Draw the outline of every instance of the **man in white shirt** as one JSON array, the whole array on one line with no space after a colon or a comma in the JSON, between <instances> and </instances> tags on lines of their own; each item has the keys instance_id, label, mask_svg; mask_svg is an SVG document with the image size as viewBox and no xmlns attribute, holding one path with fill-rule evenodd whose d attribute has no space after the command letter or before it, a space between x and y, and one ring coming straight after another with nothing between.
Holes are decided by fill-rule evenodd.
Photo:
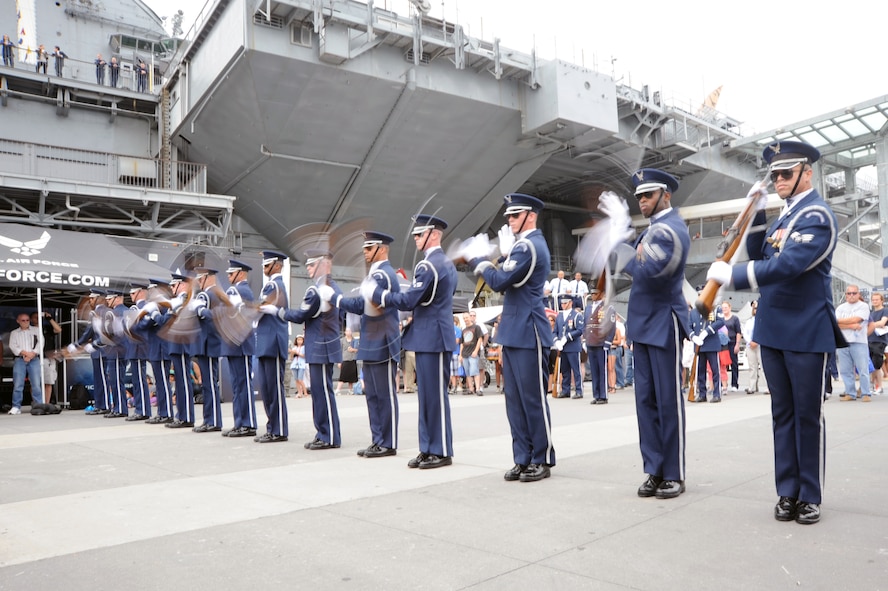
<instances>
[{"instance_id":1,"label":"man in white shirt","mask_svg":"<svg viewBox=\"0 0 888 591\"><path fill-rule=\"evenodd\" d=\"M568 293L569 281L565 279L565 274L563 270L559 270L556 277L551 280L544 288L544 293L548 302L547 305L554 310L559 308L555 305L559 300L559 296Z\"/></svg>"},{"instance_id":2,"label":"man in white shirt","mask_svg":"<svg viewBox=\"0 0 888 591\"><path fill-rule=\"evenodd\" d=\"M589 293L589 289L587 283L583 280L581 272L577 272L573 281L570 282L570 289L572 294L581 298L582 298Z\"/></svg>"},{"instance_id":3,"label":"man in white shirt","mask_svg":"<svg viewBox=\"0 0 888 591\"><path fill-rule=\"evenodd\" d=\"M848 343L848 347L836 349L836 354L840 375L843 381L845 392L839 399L843 401L853 401L857 399L857 391L854 374L855 370L859 373L861 401L868 403L871 399L870 394L869 371L868 326L870 314L869 306L861 300L858 285L849 284L846 288L845 295L846 301L836 308L836 316L839 327L845 339Z\"/></svg>"},{"instance_id":4,"label":"man in white shirt","mask_svg":"<svg viewBox=\"0 0 888 591\"><path fill-rule=\"evenodd\" d=\"M758 343L754 341L754 332L755 320L758 304L756 300L751 303L751 316L743 325L741 331L743 338L746 342L746 353L747 365L750 371L748 386L745 390L747 394L754 394L759 391L759 382L760 376L764 383L763 393L767 394L769 393L766 379L763 371L760 371L760 355Z\"/></svg>"},{"instance_id":5,"label":"man in white shirt","mask_svg":"<svg viewBox=\"0 0 888 591\"><path fill-rule=\"evenodd\" d=\"M13 371L13 393L12 400L13 406L7 414L14 415L21 414L25 376L29 377L31 388L32 404L43 403L42 368L39 353L43 345L43 340L37 327L30 324L30 316L26 313L20 313L17 317L18 328L10 331L10 349L15 357Z\"/></svg>"}]
</instances>

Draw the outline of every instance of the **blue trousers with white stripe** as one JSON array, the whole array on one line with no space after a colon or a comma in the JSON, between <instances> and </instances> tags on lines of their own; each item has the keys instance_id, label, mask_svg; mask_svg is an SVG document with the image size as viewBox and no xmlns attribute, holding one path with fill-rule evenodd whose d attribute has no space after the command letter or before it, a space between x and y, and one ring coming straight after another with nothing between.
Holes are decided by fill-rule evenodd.
<instances>
[{"instance_id":1,"label":"blue trousers with white stripe","mask_svg":"<svg viewBox=\"0 0 888 591\"><path fill-rule=\"evenodd\" d=\"M258 357L257 366L257 378L259 382L259 389L267 417L266 431L272 435L288 437L288 422L287 409L283 384L285 365L285 359L278 357L264 357Z\"/></svg>"},{"instance_id":2,"label":"blue trousers with white stripe","mask_svg":"<svg viewBox=\"0 0 888 591\"><path fill-rule=\"evenodd\" d=\"M312 404L314 425L316 429L316 438L320 440L337 446L341 446L340 423L333 385L333 363L324 364L309 364Z\"/></svg>"},{"instance_id":3,"label":"blue trousers with white stripe","mask_svg":"<svg viewBox=\"0 0 888 591\"><path fill-rule=\"evenodd\" d=\"M157 404L157 414L161 417L173 417L172 402L172 394L169 379L170 372L172 365L169 360L151 360L151 365L155 381L155 389Z\"/></svg>"},{"instance_id":4,"label":"blue trousers with white stripe","mask_svg":"<svg viewBox=\"0 0 888 591\"><path fill-rule=\"evenodd\" d=\"M219 358L200 355L194 357L200 370L202 383L203 403L203 422L211 426L222 427L222 422L221 399L219 388Z\"/></svg>"},{"instance_id":5,"label":"blue trousers with white stripe","mask_svg":"<svg viewBox=\"0 0 888 591\"><path fill-rule=\"evenodd\" d=\"M450 363L452 356L451 352L415 352L415 362L417 381L418 403L419 451L425 453L445 457L453 456L451 416L448 388L451 370Z\"/></svg>"},{"instance_id":6,"label":"blue trousers with white stripe","mask_svg":"<svg viewBox=\"0 0 888 591\"><path fill-rule=\"evenodd\" d=\"M398 431L399 413L396 382L397 370L397 363L392 359L380 362L363 361L364 390L368 411L371 432L372 442L382 447L397 449L398 443Z\"/></svg>"},{"instance_id":7,"label":"blue trousers with white stripe","mask_svg":"<svg viewBox=\"0 0 888 591\"><path fill-rule=\"evenodd\" d=\"M172 366L172 371L175 377L175 385L177 420L184 422L193 423L195 415L194 406L193 391L191 383L191 365L192 361L191 356L184 353L180 353L171 355L170 359Z\"/></svg>"},{"instance_id":8,"label":"blue trousers with white stripe","mask_svg":"<svg viewBox=\"0 0 888 591\"><path fill-rule=\"evenodd\" d=\"M251 363L251 357L245 356L228 356L227 359L232 387L232 412L234 420L234 428L246 427L252 429L257 429L257 420L253 393Z\"/></svg>"},{"instance_id":9,"label":"blue trousers with white stripe","mask_svg":"<svg viewBox=\"0 0 888 591\"><path fill-rule=\"evenodd\" d=\"M685 480L685 417L684 398L681 393L680 380L680 353L678 321L674 318L673 337L665 348L635 342L635 384L636 406L640 445L645 473L668 480Z\"/></svg>"},{"instance_id":10,"label":"blue trousers with white stripe","mask_svg":"<svg viewBox=\"0 0 888 591\"><path fill-rule=\"evenodd\" d=\"M551 431L551 417L547 399L548 383L548 367L549 349L540 344L534 349L522 349L503 346L503 373L506 410L512 436L513 455L515 463L520 465L539 464L554 466L556 461Z\"/></svg>"},{"instance_id":11,"label":"blue trousers with white stripe","mask_svg":"<svg viewBox=\"0 0 888 591\"><path fill-rule=\"evenodd\" d=\"M783 351L761 345L761 360L771 395L775 457L775 482L778 496L792 497L804 502L820 504L825 473L825 459L826 441L823 402L825 390L827 354Z\"/></svg>"}]
</instances>

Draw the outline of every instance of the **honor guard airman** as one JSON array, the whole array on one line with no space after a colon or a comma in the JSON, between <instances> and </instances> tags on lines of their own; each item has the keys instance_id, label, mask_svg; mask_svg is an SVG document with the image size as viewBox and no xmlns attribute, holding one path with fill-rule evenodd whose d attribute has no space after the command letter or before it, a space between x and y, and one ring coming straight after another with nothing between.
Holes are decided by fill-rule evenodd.
<instances>
[{"instance_id":1,"label":"honor guard airman","mask_svg":"<svg viewBox=\"0 0 888 591\"><path fill-rule=\"evenodd\" d=\"M227 359L232 391L232 410L234 425L232 429L222 431L223 436L232 438L256 436L258 425L253 393L252 372L252 360L255 349L255 333L251 332L240 344L223 341L221 354ZM248 275L252 267L238 260L231 259L226 272L230 285L225 292L228 299L236 311L242 304L248 304L254 302L254 295L248 281Z\"/></svg>"},{"instance_id":2,"label":"honor guard airman","mask_svg":"<svg viewBox=\"0 0 888 591\"><path fill-rule=\"evenodd\" d=\"M303 445L308 450L321 450L339 448L341 444L340 423L333 382L333 366L342 361L342 348L340 344L340 320L339 311L331 302L342 292L331 276L332 266L332 254L329 250L318 248L305 251L307 271L313 283L307 288L299 308L277 310L278 316L289 322L305 325L304 345L306 362L309 368L314 426L316 433L312 440Z\"/></svg>"},{"instance_id":3,"label":"honor guard airman","mask_svg":"<svg viewBox=\"0 0 888 591\"><path fill-rule=\"evenodd\" d=\"M146 333L136 320L139 313L146 304L147 284L143 283L132 283L129 292L132 303L126 320L127 324L134 322L127 331L126 356L133 387L133 397L134 413L126 418L127 421L142 421L151 418L151 406L147 372L148 360L148 339Z\"/></svg>"},{"instance_id":4,"label":"honor guard airman","mask_svg":"<svg viewBox=\"0 0 888 591\"><path fill-rule=\"evenodd\" d=\"M553 338L543 301L543 293L550 267L550 253L545 239L537 226L538 215L543 209L543 202L530 195L515 193L504 196L507 224L499 231L500 267L488 261L485 240L464 246L462 257L468 261L475 274L481 275L491 289L504 293L503 308L497 339L502 346L505 404L512 435L514 466L503 475L506 481L537 482L551 475L550 469L556 462L551 429L551 418L546 395L548 387L548 360Z\"/></svg>"},{"instance_id":5,"label":"honor guard airman","mask_svg":"<svg viewBox=\"0 0 888 591\"><path fill-rule=\"evenodd\" d=\"M194 393L191 376L193 341L196 335L190 330L180 332L176 330L178 315L188 305L193 294L190 275L179 273L172 273L170 284L173 291L170 307L159 318L160 332L168 342L168 353L171 364L171 375L173 379L176 399L176 419L165 424L165 428L193 428L195 418Z\"/></svg>"},{"instance_id":6,"label":"honor guard airman","mask_svg":"<svg viewBox=\"0 0 888 591\"><path fill-rule=\"evenodd\" d=\"M596 287L590 291L590 300L585 308L584 327L584 336L590 367L590 374L593 397L590 405L608 404L607 389L607 356L616 332L616 312L614 307L604 301L604 293Z\"/></svg>"},{"instance_id":7,"label":"honor guard airman","mask_svg":"<svg viewBox=\"0 0 888 591\"><path fill-rule=\"evenodd\" d=\"M257 376L259 389L267 417L266 432L254 438L257 443L284 442L288 441L288 418L284 387L284 374L288 349L287 323L278 316L272 307L277 309L288 308L288 296L285 283L281 274L284 262L290 258L286 254L274 251L263 251L263 272L267 280L261 293L261 301L263 305L270 305L259 319L256 329L256 338Z\"/></svg>"},{"instance_id":8,"label":"honor guard airman","mask_svg":"<svg viewBox=\"0 0 888 591\"><path fill-rule=\"evenodd\" d=\"M110 399L110 391L107 385L107 375L104 350L104 345L101 341L100 322L100 309L104 308L104 291L94 288L89 291L87 298L89 308L86 319L87 325L76 342L68 345L67 350L70 355L74 355L79 350L83 350L90 355L93 371L93 408L85 413L92 415L103 415L108 413L112 407Z\"/></svg>"},{"instance_id":9,"label":"honor guard airman","mask_svg":"<svg viewBox=\"0 0 888 591\"><path fill-rule=\"evenodd\" d=\"M633 277L628 304L627 340L634 342L636 408L643 465L648 477L636 492L640 497L675 498L685 491L685 409L680 387L680 368L682 340L688 336L688 307L682 290L690 240L687 226L671 203L671 196L679 187L678 179L658 169L643 168L634 173L631 179L642 215L650 221L650 226L634 241L635 255L622 270Z\"/></svg>"},{"instance_id":10,"label":"honor guard airman","mask_svg":"<svg viewBox=\"0 0 888 591\"><path fill-rule=\"evenodd\" d=\"M161 317L159 302L168 302L172 294L169 281L157 278L150 278L147 285L147 298L148 302L142 310L144 315L139 324L147 342L147 359L151 366L155 384L155 391L157 414L145 422L149 424L167 424L174 419L173 396L170 383L170 377L172 365L168 353L169 344L159 334L159 321Z\"/></svg>"},{"instance_id":11,"label":"honor guard airman","mask_svg":"<svg viewBox=\"0 0 888 591\"><path fill-rule=\"evenodd\" d=\"M718 261L710 267L706 278L739 290L758 290L761 295L756 316L755 340L760 346L761 359L771 394L775 459L775 476L778 501L774 509L775 520L811 524L819 521L825 465L825 426L822 406L825 394L825 371L828 355L846 344L838 326L832 302L831 263L838 235L837 218L813 185L813 166L821 156L813 145L796 141L778 141L766 146L762 155L777 193L785 204L779 217L767 226L764 206L767 196L766 184L756 182L747 197L759 204L746 239L746 249L751 260L734 265Z\"/></svg>"},{"instance_id":12,"label":"honor guard airman","mask_svg":"<svg viewBox=\"0 0 888 591\"><path fill-rule=\"evenodd\" d=\"M213 317L214 313L221 308L219 295L221 291L216 282L217 269L203 267L195 268L197 286L200 291L194 297L195 312L199 320L200 335L196 341L193 356L198 366L201 377L203 400L203 423L193 428L196 433L217 432L222 431L222 415L219 377L220 373L220 359L222 352L222 340L214 324Z\"/></svg>"},{"instance_id":13,"label":"honor guard airman","mask_svg":"<svg viewBox=\"0 0 888 591\"><path fill-rule=\"evenodd\" d=\"M582 311L577 309L581 305L575 297L567 295L561 297L561 309L556 318L555 334L557 335L554 346L560 353L560 368L562 383L561 397L570 397L571 385L571 378L573 378L574 392L573 399L583 399L583 380L580 370L580 360L582 349L583 323L584 319Z\"/></svg>"},{"instance_id":14,"label":"honor guard airman","mask_svg":"<svg viewBox=\"0 0 888 591\"><path fill-rule=\"evenodd\" d=\"M413 320L407 325L402 336L402 346L406 350L415 352L419 416L419 455L407 462L409 468L430 469L451 465L453 456L451 418L448 388L450 377L452 351L455 347L453 324L453 296L456 290L457 278L455 267L441 248L441 241L447 224L443 219L427 214L415 215L412 233L416 248L426 256L414 269L414 279L409 288L399 293L378 287L374 290L373 302L383 307L413 312Z\"/></svg>"},{"instance_id":15,"label":"honor guard airman","mask_svg":"<svg viewBox=\"0 0 888 591\"><path fill-rule=\"evenodd\" d=\"M104 418L120 418L128 416L125 381L126 369L126 339L124 334L120 331L127 308L124 303L123 291L110 289L105 292L105 304L108 309L102 321L107 335L111 335L114 342L106 347L106 369L107 383L111 392L112 410Z\"/></svg>"},{"instance_id":16,"label":"honor guard airman","mask_svg":"<svg viewBox=\"0 0 888 591\"><path fill-rule=\"evenodd\" d=\"M696 379L695 397L694 402L707 402L707 367L711 371L713 388L711 394L710 403L717 403L721 402L721 387L719 357L721 346L719 331L724 325L724 320L713 310L704 318L698 310L692 309L689 318L691 338L697 353L697 376L693 376L689 379ZM698 293L703 290L701 285Z\"/></svg>"},{"instance_id":17,"label":"honor guard airman","mask_svg":"<svg viewBox=\"0 0 888 591\"><path fill-rule=\"evenodd\" d=\"M357 359L363 362L364 390L368 411L371 433L371 445L357 452L361 457L372 458L396 455L398 443L398 430L399 412L397 394L397 376L401 347L398 311L395 307L381 309L372 302L372 295L377 287L397 294L400 290L398 277L388 259L389 247L394 239L389 235L379 232L366 231L362 247L364 259L369 266L369 272L361 287L361 296L353 297L337 296L334 301L337 307L346 312L361 315L360 343L358 349Z\"/></svg>"}]
</instances>

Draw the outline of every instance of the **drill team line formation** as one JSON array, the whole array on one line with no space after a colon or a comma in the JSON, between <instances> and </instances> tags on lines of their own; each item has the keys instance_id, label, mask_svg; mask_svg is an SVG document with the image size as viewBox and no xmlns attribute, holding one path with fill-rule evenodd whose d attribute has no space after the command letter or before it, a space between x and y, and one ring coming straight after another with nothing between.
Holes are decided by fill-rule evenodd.
<instances>
[{"instance_id":1,"label":"drill team line formation","mask_svg":"<svg viewBox=\"0 0 888 591\"><path fill-rule=\"evenodd\" d=\"M249 288L250 265L230 259L225 291L217 283L218 270L201 267L131 286L132 307L125 306L123 292L94 290L88 294L87 328L67 353L88 352L92 359L96 389L94 414L234 437L251 437L259 444L289 440L284 382L287 353L287 323L303 324L315 436L303 446L309 450L335 449L342 444L333 378L333 365L342 362L340 333L346 312L361 317L357 359L363 362L363 379L370 426L370 443L356 453L365 459L397 455L399 422L397 361L402 349L414 352L419 414L419 454L407 462L408 468L431 469L452 465L454 453L449 395L454 347L453 297L457 286L456 264L464 265L493 290L503 294L502 314L494 336L499 346L507 416L511 432L514 466L503 474L506 481L534 482L550 477L556 461L548 399L550 351L557 351L564 368L564 392L579 375L581 343L585 342L593 374L593 404L607 404L605 366L617 316L606 293L610 273L622 272L633 278L628 303L627 340L634 343L636 413L645 479L637 490L638 497L675 498L686 491L686 427L680 356L685 339L700 345L709 335L699 322L691 323L683 289L690 239L686 224L670 201L680 181L662 170L642 168L631 176L640 210L651 223L636 237L624 199L608 191L598 198L603 216L594 235L595 262L578 260L588 251L580 247L577 263L601 279L589 292L590 304L584 311L572 310L574 298L549 300L550 252L537 222L545 203L533 196L515 193L504 196L506 223L492 242L485 233L457 242L446 254L441 245L448 223L436 215L416 214L411 237L420 256L410 286L402 286L388 256L393 237L380 232L363 232L362 252L368 271L356 295L345 295L333 278L331 249L315 247L304 252L310 283L298 308L291 308L281 268L289 255L269 250L261 253L265 285L257 299ZM786 204L780 217L768 224L765 216L766 182L755 183L747 196L747 209L755 215L744 241L750 260L739 264L717 259L706 274L713 285L760 291L755 337L771 394L777 497L774 518L811 525L820 519L825 456L824 404L827 355L845 345L831 303L830 267L837 236L835 215L812 186L812 166L821 156L813 145L786 140L768 145L762 154L777 192ZM224 356L231 376L234 425L223 431L218 366ZM203 417L198 425L189 375L194 361L202 375ZM123 378L128 364L133 376L134 415L128 413ZM553 337L546 306L548 301L563 303ZM147 379L149 363L156 382L157 414L153 417ZM253 397L257 390L267 417L261 434ZM401 313L413 314L402 333L399 321ZM797 304L799 291L807 294L806 304ZM582 382L574 390L582 397Z\"/></svg>"}]
</instances>

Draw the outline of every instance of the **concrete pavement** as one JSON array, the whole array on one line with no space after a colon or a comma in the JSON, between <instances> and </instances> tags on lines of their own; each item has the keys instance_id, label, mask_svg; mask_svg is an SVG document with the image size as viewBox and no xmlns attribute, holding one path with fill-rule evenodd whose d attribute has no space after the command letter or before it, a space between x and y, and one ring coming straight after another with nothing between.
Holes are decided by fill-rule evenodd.
<instances>
[{"instance_id":1,"label":"concrete pavement","mask_svg":"<svg viewBox=\"0 0 888 591\"><path fill-rule=\"evenodd\" d=\"M591 406L588 384L584 400L550 399L558 464L551 478L537 483L504 482L501 474L513 464L502 395L452 396L455 465L437 470L409 470L405 464L417 451L415 395L400 395L400 445L398 456L365 460L354 453L370 441L364 397L339 396L344 447L327 451L307 451L301 445L312 438L310 400L289 398L290 442L269 444L91 416L72 411L53 416L0 416L0 589L45 589L64 584L65 590L140 589L228 589L267 586L289 589L852 589L888 588L888 506L885 502L888 437L888 397L874 397L873 403L827 401L827 476L821 523L811 526L776 522L769 397L729 393L721 404L687 404L687 492L675 500L639 499L634 492L643 479L632 390L618 391L607 406Z\"/></svg>"}]
</instances>

